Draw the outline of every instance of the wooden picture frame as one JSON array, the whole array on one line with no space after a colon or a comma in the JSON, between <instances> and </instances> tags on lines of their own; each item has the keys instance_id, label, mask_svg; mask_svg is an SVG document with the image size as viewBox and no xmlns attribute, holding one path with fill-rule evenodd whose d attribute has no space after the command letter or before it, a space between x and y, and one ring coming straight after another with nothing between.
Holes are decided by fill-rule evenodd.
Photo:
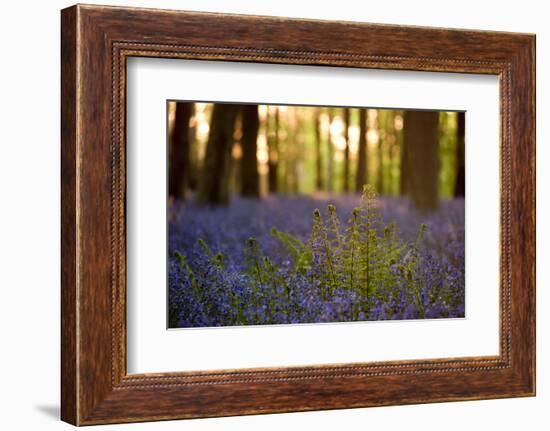
<instances>
[{"instance_id":1,"label":"wooden picture frame","mask_svg":"<svg viewBox=\"0 0 550 431\"><path fill-rule=\"evenodd\" d=\"M62 236L61 417L65 422L81 425L360 407L525 396L535 395L535 35L354 23L79 5L62 10L61 41ZM125 64L130 56L334 66L399 70L455 72L498 75L500 79L501 192L500 201L500 352L498 356L277 368L128 375L126 371L125 274Z\"/></svg>"}]
</instances>

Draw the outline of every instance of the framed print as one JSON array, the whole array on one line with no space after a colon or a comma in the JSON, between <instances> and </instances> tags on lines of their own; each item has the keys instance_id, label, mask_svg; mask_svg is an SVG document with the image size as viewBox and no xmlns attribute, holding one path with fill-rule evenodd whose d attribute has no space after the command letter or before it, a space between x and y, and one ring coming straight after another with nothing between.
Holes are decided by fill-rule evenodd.
<instances>
[{"instance_id":1,"label":"framed print","mask_svg":"<svg viewBox=\"0 0 550 431\"><path fill-rule=\"evenodd\" d=\"M79 5L62 10L61 44L62 54L62 420L82 425L528 396L535 395L535 36L521 34Z\"/></svg>"}]
</instances>

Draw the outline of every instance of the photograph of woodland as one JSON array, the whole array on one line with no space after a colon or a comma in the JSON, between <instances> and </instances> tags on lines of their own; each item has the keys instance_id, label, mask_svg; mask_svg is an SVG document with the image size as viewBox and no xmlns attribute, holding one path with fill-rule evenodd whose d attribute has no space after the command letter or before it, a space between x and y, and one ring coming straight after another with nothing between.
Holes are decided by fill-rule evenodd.
<instances>
[{"instance_id":1,"label":"photograph of woodland","mask_svg":"<svg viewBox=\"0 0 550 431\"><path fill-rule=\"evenodd\" d=\"M414 319L461 318L465 316L465 116L463 112L335 107L180 102L168 101L167 105L168 153L168 328L176 328Z\"/></svg>"}]
</instances>

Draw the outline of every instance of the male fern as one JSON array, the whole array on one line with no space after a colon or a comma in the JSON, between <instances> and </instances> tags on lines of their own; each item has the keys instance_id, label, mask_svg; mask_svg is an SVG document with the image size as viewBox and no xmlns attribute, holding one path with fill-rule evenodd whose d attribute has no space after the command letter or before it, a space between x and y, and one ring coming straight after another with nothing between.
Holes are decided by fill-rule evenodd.
<instances>
[{"instance_id":1,"label":"male fern","mask_svg":"<svg viewBox=\"0 0 550 431\"><path fill-rule=\"evenodd\" d=\"M341 293L347 291L356 299L350 314L355 320L360 316L368 319L375 304L389 303L404 295L409 303L414 303L421 317L425 315L423 298L420 293L419 279L416 275L422 260L420 249L426 226L420 225L415 241L407 242L400 238L398 230L393 223L386 224L382 219L378 206L378 199L373 188L367 185L363 190L360 206L353 209L345 224L340 221L336 207L330 203L327 207L325 219L318 208L313 211L311 232L307 241L303 242L287 232L273 228L270 234L281 243L286 251L291 266L290 271L263 254L255 237L248 238L244 248L245 263L242 275L247 281L251 294L246 303L233 292L231 301L236 324L254 324L262 320L275 321L274 313L280 312L275 305L283 301L291 307L304 307L291 281L304 276L316 288L323 302L336 304ZM208 277L205 272L191 266L181 252L176 251L175 255L194 292L200 297L201 278ZM210 266L218 272L228 271L223 253L213 253L204 240L198 239L198 248ZM267 303L273 306L273 310L258 310L260 298L270 297ZM268 317L260 317L261 312Z\"/></svg>"}]
</instances>

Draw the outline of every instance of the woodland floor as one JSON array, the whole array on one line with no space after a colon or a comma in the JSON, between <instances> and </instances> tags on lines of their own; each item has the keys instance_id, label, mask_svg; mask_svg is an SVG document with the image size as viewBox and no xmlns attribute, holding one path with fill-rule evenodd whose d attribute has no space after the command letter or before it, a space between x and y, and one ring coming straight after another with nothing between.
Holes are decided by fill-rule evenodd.
<instances>
[{"instance_id":1,"label":"woodland floor","mask_svg":"<svg viewBox=\"0 0 550 431\"><path fill-rule=\"evenodd\" d=\"M365 259L356 264L350 254L354 247L361 251L369 241L365 224L358 227L357 242L350 227L353 209L361 205L361 196L352 193L336 195L319 194L294 196L272 195L259 200L234 197L228 207L198 207L191 203L172 202L169 212L169 301L171 327L192 327L398 319L453 318L464 316L464 199L443 200L438 211L423 214L416 211L405 197L379 197L376 202L380 218L373 226L376 233L372 240L377 248L366 249ZM320 209L325 231L312 235L313 213L315 209ZM333 282L327 283L327 264L334 263L338 273ZM315 244L326 237L333 249L320 253ZM368 283L357 275L361 263L369 269ZM334 204L338 221L327 212L328 204ZM273 235L272 227L285 234L290 240L281 240L282 236ZM331 230L329 225L336 220L338 228ZM418 236L423 224L426 228L420 240ZM302 265L297 261L303 258L309 263ZM293 243L301 254L296 254Z\"/></svg>"}]
</instances>

